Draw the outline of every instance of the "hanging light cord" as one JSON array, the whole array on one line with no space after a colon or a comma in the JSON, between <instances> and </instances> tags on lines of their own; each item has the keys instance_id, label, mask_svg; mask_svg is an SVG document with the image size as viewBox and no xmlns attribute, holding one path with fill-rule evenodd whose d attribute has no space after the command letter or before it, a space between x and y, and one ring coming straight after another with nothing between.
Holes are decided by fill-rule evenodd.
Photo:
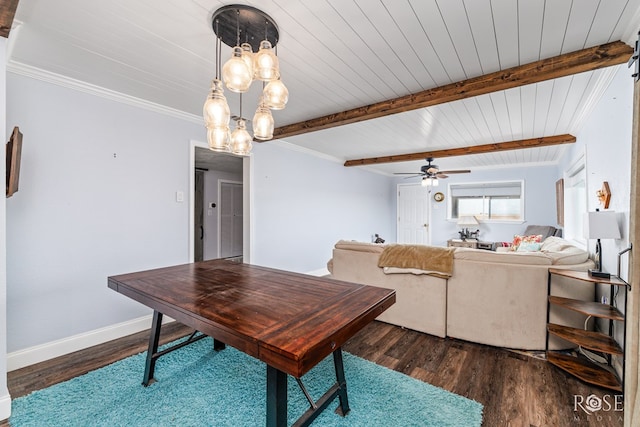
<instances>
[{"instance_id":1,"label":"hanging light cord","mask_svg":"<svg viewBox=\"0 0 640 427\"><path fill-rule=\"evenodd\" d=\"M216 63L215 76L216 80L218 80L221 73L220 67L221 57L221 41L219 36L217 36L216 39L216 44L215 46L216 50L215 59ZM219 34L219 21L220 20L216 19L216 35Z\"/></svg>"},{"instance_id":2,"label":"hanging light cord","mask_svg":"<svg viewBox=\"0 0 640 427\"><path fill-rule=\"evenodd\" d=\"M236 46L239 46L240 44L240 33L239 16L240 12L241 11L237 10L237 41Z\"/></svg>"}]
</instances>

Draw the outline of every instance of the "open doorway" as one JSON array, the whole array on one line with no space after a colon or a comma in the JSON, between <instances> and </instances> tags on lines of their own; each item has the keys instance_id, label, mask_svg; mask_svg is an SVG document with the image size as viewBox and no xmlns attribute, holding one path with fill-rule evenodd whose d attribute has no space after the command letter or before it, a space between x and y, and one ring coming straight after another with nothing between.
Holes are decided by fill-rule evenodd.
<instances>
[{"instance_id":1,"label":"open doorway","mask_svg":"<svg viewBox=\"0 0 640 427\"><path fill-rule=\"evenodd\" d=\"M190 191L190 258L195 261L232 257L242 259L244 251L244 185L244 159L234 155L216 152L192 143Z\"/></svg>"}]
</instances>

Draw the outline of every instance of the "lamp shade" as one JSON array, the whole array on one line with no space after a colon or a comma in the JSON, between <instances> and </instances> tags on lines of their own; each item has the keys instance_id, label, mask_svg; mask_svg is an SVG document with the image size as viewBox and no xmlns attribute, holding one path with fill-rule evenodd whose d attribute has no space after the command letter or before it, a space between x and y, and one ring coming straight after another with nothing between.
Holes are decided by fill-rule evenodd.
<instances>
[{"instance_id":1,"label":"lamp shade","mask_svg":"<svg viewBox=\"0 0 640 427\"><path fill-rule=\"evenodd\" d=\"M251 152L252 144L252 139L250 135L246 129L246 124L244 119L238 119L236 128L231 134L230 139L231 147L231 151L233 154L245 156Z\"/></svg>"},{"instance_id":2,"label":"lamp shade","mask_svg":"<svg viewBox=\"0 0 640 427\"><path fill-rule=\"evenodd\" d=\"M266 85L263 91L264 100L267 107L274 110L279 110L284 109L287 102L289 94L287 89L280 79L278 79L270 82Z\"/></svg>"},{"instance_id":3,"label":"lamp shade","mask_svg":"<svg viewBox=\"0 0 640 427\"><path fill-rule=\"evenodd\" d=\"M242 93L248 91L252 81L252 76L251 71L244 59L242 57L243 51L240 46L234 47L232 56L224 65L222 69L222 77L228 89L233 92Z\"/></svg>"},{"instance_id":4,"label":"lamp shade","mask_svg":"<svg viewBox=\"0 0 640 427\"><path fill-rule=\"evenodd\" d=\"M594 212L588 212L583 223L584 225L584 237L591 239L619 239L621 236L617 221L616 212L614 211L596 211Z\"/></svg>"},{"instance_id":5,"label":"lamp shade","mask_svg":"<svg viewBox=\"0 0 640 427\"><path fill-rule=\"evenodd\" d=\"M270 110L267 108L261 100L252 121L254 133L254 137L258 140L268 140L273 138L274 124L274 120Z\"/></svg>"},{"instance_id":6,"label":"lamp shade","mask_svg":"<svg viewBox=\"0 0 640 427\"><path fill-rule=\"evenodd\" d=\"M435 187L439 185L439 182L437 178L429 177L423 177L421 183L422 186L425 187Z\"/></svg>"},{"instance_id":7,"label":"lamp shade","mask_svg":"<svg viewBox=\"0 0 640 427\"><path fill-rule=\"evenodd\" d=\"M203 115L206 127L213 128L228 127L230 119L230 110L222 89L222 83L219 79L214 79L211 84L211 89L203 107Z\"/></svg>"},{"instance_id":8,"label":"lamp shade","mask_svg":"<svg viewBox=\"0 0 640 427\"><path fill-rule=\"evenodd\" d=\"M458 219L457 224L457 225L462 226L474 225L478 225L479 223L475 217L473 216L463 216Z\"/></svg>"},{"instance_id":9,"label":"lamp shade","mask_svg":"<svg viewBox=\"0 0 640 427\"><path fill-rule=\"evenodd\" d=\"M260 49L254 56L254 71L256 80L269 81L276 80L279 76L279 65L278 60L273 50L271 43L267 40L263 40L260 44Z\"/></svg>"}]
</instances>

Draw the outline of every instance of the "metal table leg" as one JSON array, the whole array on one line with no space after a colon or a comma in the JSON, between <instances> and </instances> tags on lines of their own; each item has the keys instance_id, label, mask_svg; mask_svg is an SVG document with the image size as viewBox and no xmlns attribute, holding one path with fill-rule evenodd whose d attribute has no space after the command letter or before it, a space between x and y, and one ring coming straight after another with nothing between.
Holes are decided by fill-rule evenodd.
<instances>
[{"instance_id":1,"label":"metal table leg","mask_svg":"<svg viewBox=\"0 0 640 427\"><path fill-rule=\"evenodd\" d=\"M157 352L162 322L163 314L155 310L154 311L150 337L145 366L145 371L142 384L147 387L153 379L156 359L155 355Z\"/></svg>"},{"instance_id":2,"label":"metal table leg","mask_svg":"<svg viewBox=\"0 0 640 427\"><path fill-rule=\"evenodd\" d=\"M339 409L342 416L346 416L350 410L348 400L346 379L345 379L342 355L341 348L339 348L333 353L336 378L338 387L337 391L340 403Z\"/></svg>"},{"instance_id":3,"label":"metal table leg","mask_svg":"<svg viewBox=\"0 0 640 427\"><path fill-rule=\"evenodd\" d=\"M300 378L297 378L298 383L310 405L309 409L296 421L291 425L295 427L303 427L308 426L319 416L321 412L327 408L337 396L340 403L336 411L339 415L346 416L350 410L348 400L346 379L344 373L343 361L341 349L339 348L333 352L336 381L318 400L314 402L305 387ZM267 427L283 427L287 425L287 374L267 365Z\"/></svg>"},{"instance_id":4,"label":"metal table leg","mask_svg":"<svg viewBox=\"0 0 640 427\"><path fill-rule=\"evenodd\" d=\"M158 353L159 340L161 329L163 314L157 311L154 311L148 349L146 358L144 378L142 383L145 387L154 382L154 376L155 366L157 359L166 354L198 341L206 337L206 335L195 331L190 335L188 339L163 350ZM214 339L214 351L220 351L226 348L226 344L218 340Z\"/></svg>"},{"instance_id":5,"label":"metal table leg","mask_svg":"<svg viewBox=\"0 0 640 427\"><path fill-rule=\"evenodd\" d=\"M277 369L267 365L267 404L266 427L285 427L287 424L287 374Z\"/></svg>"}]
</instances>

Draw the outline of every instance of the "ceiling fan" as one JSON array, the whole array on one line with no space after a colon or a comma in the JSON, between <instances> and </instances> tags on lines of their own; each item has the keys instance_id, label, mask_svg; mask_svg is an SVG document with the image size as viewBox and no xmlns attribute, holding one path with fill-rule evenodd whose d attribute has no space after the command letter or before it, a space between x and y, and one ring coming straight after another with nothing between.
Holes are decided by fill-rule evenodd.
<instances>
[{"instance_id":1,"label":"ceiling fan","mask_svg":"<svg viewBox=\"0 0 640 427\"><path fill-rule=\"evenodd\" d=\"M437 185L437 179L441 179L448 178L448 175L453 174L466 173L470 173L470 170L452 170L440 171L439 167L431 162L435 161L432 156L425 159L428 163L420 168L420 173L395 173L395 175L412 175L406 178L421 176L423 177L423 185Z\"/></svg>"}]
</instances>

